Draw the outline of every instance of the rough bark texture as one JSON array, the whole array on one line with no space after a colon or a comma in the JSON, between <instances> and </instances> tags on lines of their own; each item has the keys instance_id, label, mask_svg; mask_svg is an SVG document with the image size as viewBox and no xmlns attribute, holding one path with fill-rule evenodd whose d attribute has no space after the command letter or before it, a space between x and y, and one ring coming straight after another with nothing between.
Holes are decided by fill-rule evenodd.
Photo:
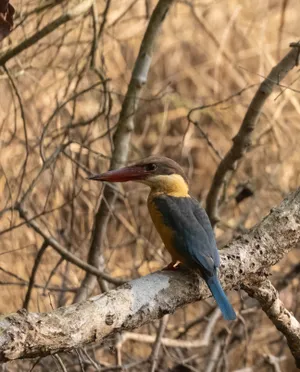
<instances>
[{"instance_id":1,"label":"rough bark texture","mask_svg":"<svg viewBox=\"0 0 300 372\"><path fill-rule=\"evenodd\" d=\"M267 315L279 331L281 331L286 338L289 347L295 359L296 364L297 368L300 368L300 325L297 319L293 315L292 313L287 310L282 302L279 298L279 295L277 291L273 286L269 280L267 280L257 285L246 286L248 285L243 286L250 296L254 297L258 300L262 307L262 308Z\"/></svg>"},{"instance_id":2,"label":"rough bark texture","mask_svg":"<svg viewBox=\"0 0 300 372\"><path fill-rule=\"evenodd\" d=\"M90 299L85 302L58 309L49 313L28 313L22 310L15 314L0 318L0 360L3 361L45 355L60 351L68 350L93 342L100 342L119 331L126 330L131 330L161 317L165 314L174 312L178 307L211 296L202 279L195 274L185 271L176 272L158 272L129 282L116 289ZM254 284L257 288L257 283L265 269L279 261L286 253L297 245L300 239L300 188L284 200L279 207L273 208L268 216L246 234L236 239L225 249L221 251L221 281L225 289L230 289L245 282L248 287ZM270 298L274 297L273 289L264 286L264 295L260 297L260 302L264 310L270 309ZM275 325L281 330L290 326L290 317L280 317L281 326L270 316ZM298 333L294 332L295 342L300 344Z\"/></svg>"}]
</instances>

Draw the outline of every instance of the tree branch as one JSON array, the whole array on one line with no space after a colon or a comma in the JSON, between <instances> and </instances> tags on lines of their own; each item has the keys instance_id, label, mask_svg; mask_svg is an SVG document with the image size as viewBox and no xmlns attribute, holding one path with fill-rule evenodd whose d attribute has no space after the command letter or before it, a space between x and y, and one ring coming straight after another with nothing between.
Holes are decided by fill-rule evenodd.
<instances>
[{"instance_id":1,"label":"tree branch","mask_svg":"<svg viewBox=\"0 0 300 372\"><path fill-rule=\"evenodd\" d=\"M71 3L70 8L62 15L31 36L23 41L15 47L10 49L0 56L0 65L3 66L9 60L39 41L39 40L43 38L52 32L60 26L75 18L82 15L88 11L91 7L93 3L93 0L86 0L81 2L73 7L71 6L75 4Z\"/></svg>"},{"instance_id":2,"label":"tree branch","mask_svg":"<svg viewBox=\"0 0 300 372\"><path fill-rule=\"evenodd\" d=\"M261 305L263 310L276 327L286 338L289 347L295 359L297 368L300 368L300 325L297 319L293 315L293 314L286 309L279 297L278 291L273 286L269 280L267 280L256 285L251 284L251 286L243 285L243 289L252 297L256 298Z\"/></svg>"},{"instance_id":3,"label":"tree branch","mask_svg":"<svg viewBox=\"0 0 300 372\"><path fill-rule=\"evenodd\" d=\"M94 342L98 343L108 339L116 333L125 330L131 330L157 319L168 313L173 313L178 307L211 296L203 280L194 273L187 271L181 270L177 272L157 272L129 282L104 294L92 298L85 302L74 304L68 307L60 308L49 313L28 313L23 310L0 319L0 360L2 361L46 355L80 346ZM225 249L221 251L222 271L220 279L225 289L230 289L246 282L248 287L257 282L257 278L261 278L263 270L278 262L286 253L297 245L300 239L300 189L287 197L277 208L273 208L268 216L246 234L236 239ZM269 299L262 296L261 303L264 309L268 308ZM296 341L300 344L299 335Z\"/></svg>"},{"instance_id":4,"label":"tree branch","mask_svg":"<svg viewBox=\"0 0 300 372\"><path fill-rule=\"evenodd\" d=\"M91 265L90 265L76 256L63 246L53 237L42 230L36 221L28 217L27 213L21 205L16 205L14 209L18 211L21 218L25 220L27 225L30 227L43 238L45 242L55 250L67 261L77 266L83 270L88 271L97 277L101 277L109 282L116 284L116 285L124 283L124 280L112 277Z\"/></svg>"},{"instance_id":5,"label":"tree branch","mask_svg":"<svg viewBox=\"0 0 300 372\"><path fill-rule=\"evenodd\" d=\"M263 107L267 99L271 94L274 88L279 82L285 78L289 71L297 65L299 57L299 54L297 48L293 48L271 71L264 81L261 84L250 104L238 133L233 139L232 147L221 161L214 176L212 184L207 197L206 204L207 212L213 226L219 221L218 210L218 201L222 186L229 172L233 170L237 161L241 159L245 152L251 147L252 141L252 135L261 113Z\"/></svg>"},{"instance_id":6,"label":"tree branch","mask_svg":"<svg viewBox=\"0 0 300 372\"><path fill-rule=\"evenodd\" d=\"M110 169L117 169L126 163L128 157L131 134L134 129L134 118L143 86L146 82L152 58L153 50L163 22L168 11L174 0L160 0L153 12L143 39L138 56L136 60L132 75L122 107L116 131L114 135L113 142L114 148L110 165ZM97 267L101 266L101 249L103 238L105 234L110 215L110 210L113 206L115 201L115 191L110 187L104 187L103 195L97 212L95 216L94 227L91 245L88 258L88 263ZM79 302L84 300L91 294L97 279L89 273L87 273L75 298L74 302Z\"/></svg>"},{"instance_id":7,"label":"tree branch","mask_svg":"<svg viewBox=\"0 0 300 372\"><path fill-rule=\"evenodd\" d=\"M29 281L28 288L26 293L25 298L23 302L23 308L28 309L29 303L31 297L31 293L34 286L35 279L37 271L43 256L48 246L48 245L44 240L41 247L37 253L34 263L31 273Z\"/></svg>"},{"instance_id":8,"label":"tree branch","mask_svg":"<svg viewBox=\"0 0 300 372\"><path fill-rule=\"evenodd\" d=\"M217 307L209 321L203 335L201 339L191 340L172 339L166 337L162 337L161 344L168 347L179 348L183 348L190 349L195 348L208 347L210 344L213 331L217 322L221 316L221 311ZM130 332L123 332L118 343L122 345L124 343L128 340L132 340L141 343L155 343L156 339L154 335L143 334Z\"/></svg>"}]
</instances>

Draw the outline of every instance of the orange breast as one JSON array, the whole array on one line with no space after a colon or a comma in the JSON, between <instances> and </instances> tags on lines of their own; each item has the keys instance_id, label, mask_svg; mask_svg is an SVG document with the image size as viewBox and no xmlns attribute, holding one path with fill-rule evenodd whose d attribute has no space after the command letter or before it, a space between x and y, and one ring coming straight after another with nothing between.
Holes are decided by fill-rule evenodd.
<instances>
[{"instance_id":1,"label":"orange breast","mask_svg":"<svg viewBox=\"0 0 300 372\"><path fill-rule=\"evenodd\" d=\"M166 248L170 254L173 262L180 261L182 262L182 260L176 251L173 242L173 237L174 233L169 227L164 224L163 217L159 210L156 207L151 196L148 199L148 209L155 227L159 234Z\"/></svg>"}]
</instances>

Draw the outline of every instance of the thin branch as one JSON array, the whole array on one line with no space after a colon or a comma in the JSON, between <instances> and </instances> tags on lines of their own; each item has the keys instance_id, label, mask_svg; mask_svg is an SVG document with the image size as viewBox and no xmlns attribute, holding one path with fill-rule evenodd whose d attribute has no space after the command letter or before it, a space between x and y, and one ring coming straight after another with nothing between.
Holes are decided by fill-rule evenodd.
<instances>
[{"instance_id":1,"label":"thin branch","mask_svg":"<svg viewBox=\"0 0 300 372\"><path fill-rule=\"evenodd\" d=\"M85 271L89 272L97 277L101 277L111 283L118 285L124 283L124 280L115 278L112 277L100 270L90 265L73 254L64 247L53 237L49 235L44 231L40 227L37 222L29 218L26 211L20 206L15 207L19 212L21 218L25 220L27 225L30 227L41 236L42 236L46 243L57 251L65 260L70 262Z\"/></svg>"},{"instance_id":2,"label":"thin branch","mask_svg":"<svg viewBox=\"0 0 300 372\"><path fill-rule=\"evenodd\" d=\"M151 367L150 372L155 372L157 366L159 354L159 352L161 348L162 342L162 338L165 332L169 318L169 315L165 315L161 320L160 318L160 323L156 338L153 347L151 355L149 359L150 362L151 360Z\"/></svg>"},{"instance_id":3,"label":"thin branch","mask_svg":"<svg viewBox=\"0 0 300 372\"><path fill-rule=\"evenodd\" d=\"M286 356L278 357L275 356L271 354L269 354L265 356L266 361L274 368L274 372L282 372L280 366L280 362L286 360Z\"/></svg>"},{"instance_id":4,"label":"thin branch","mask_svg":"<svg viewBox=\"0 0 300 372\"><path fill-rule=\"evenodd\" d=\"M30 193L32 192L36 184L40 178L43 173L52 165L52 163L56 161L56 160L62 151L63 152L72 142L68 142L58 146L55 150L48 158L43 160L43 165L36 176L32 181L25 192L24 193L21 198L17 203L22 204Z\"/></svg>"},{"instance_id":5,"label":"thin branch","mask_svg":"<svg viewBox=\"0 0 300 372\"><path fill-rule=\"evenodd\" d=\"M7 75L11 85L17 97L20 108L21 116L23 127L24 134L25 148L25 157L23 163L21 167L21 172L20 181L18 186L18 190L16 198L16 200L18 200L22 187L24 178L26 171L29 154L28 137L27 132L26 119L24 107L22 101L21 95L13 78L10 72L4 64L3 67Z\"/></svg>"},{"instance_id":6,"label":"thin branch","mask_svg":"<svg viewBox=\"0 0 300 372\"><path fill-rule=\"evenodd\" d=\"M54 354L56 355L52 355L54 356L52 357L56 359L58 363L61 368L62 372L68 372L67 369L64 364L62 360L58 354Z\"/></svg>"},{"instance_id":7,"label":"thin branch","mask_svg":"<svg viewBox=\"0 0 300 372\"><path fill-rule=\"evenodd\" d=\"M23 304L23 308L28 309L28 307L31 295L32 290L34 286L35 278L37 271L43 255L45 253L46 249L48 246L48 244L44 241L36 256L35 260L30 277L28 288L27 290Z\"/></svg>"},{"instance_id":8,"label":"thin branch","mask_svg":"<svg viewBox=\"0 0 300 372\"><path fill-rule=\"evenodd\" d=\"M95 68L96 64L96 54L98 46L98 43L101 38L102 35L107 21L108 12L110 7L111 0L106 0L106 3L105 8L102 15L102 21L100 27L98 27L99 22L98 18L96 2L93 5L92 9L93 31L93 37L91 53L91 60L90 64L91 68Z\"/></svg>"},{"instance_id":9,"label":"thin branch","mask_svg":"<svg viewBox=\"0 0 300 372\"><path fill-rule=\"evenodd\" d=\"M95 1L92 6L92 12L91 10L93 29L93 37L91 51L90 55L91 55L90 67L93 68L95 67L95 61L98 43L98 25L99 21L98 16L97 5ZM105 19L106 21L106 16Z\"/></svg>"},{"instance_id":10,"label":"thin branch","mask_svg":"<svg viewBox=\"0 0 300 372\"><path fill-rule=\"evenodd\" d=\"M161 344L168 347L179 348L183 348L187 349L196 348L208 347L210 344L213 331L218 320L220 319L221 313L219 309L216 309L214 313L211 317L207 325L203 336L201 339L189 340L181 340L164 337L161 338ZM139 342L153 344L157 339L157 337L151 335L135 333L131 332L125 332L121 335L119 343L123 344L128 340Z\"/></svg>"},{"instance_id":11,"label":"thin branch","mask_svg":"<svg viewBox=\"0 0 300 372\"><path fill-rule=\"evenodd\" d=\"M192 119L193 113L204 110L221 105L221 104L226 103L232 100L236 97L242 95L246 90L250 89L256 85L257 84L252 84L229 96L224 99L218 101L211 104L202 105L197 107L195 107L189 111L187 116L188 122L193 124L199 131L201 135L206 141L208 145L213 151L220 160L224 159L223 158L222 156L214 145L211 141L209 137L203 130L201 127L199 122Z\"/></svg>"},{"instance_id":12,"label":"thin branch","mask_svg":"<svg viewBox=\"0 0 300 372\"><path fill-rule=\"evenodd\" d=\"M278 60L280 57L280 52L282 39L283 31L285 24L285 18L286 12L288 5L289 0L283 0L281 4L280 21L280 23L278 28L278 32L277 49L277 54Z\"/></svg>"},{"instance_id":13,"label":"thin branch","mask_svg":"<svg viewBox=\"0 0 300 372\"><path fill-rule=\"evenodd\" d=\"M78 289L77 287L71 288L61 288L51 287L47 287L48 291L53 292L65 292L76 293L77 289ZM25 281L17 283L18 282L8 282L0 281L0 285L7 286L11 286L26 287L30 284L29 283ZM44 291L45 287L45 285L33 284L33 287L39 289L43 289L43 295L45 295Z\"/></svg>"},{"instance_id":14,"label":"thin branch","mask_svg":"<svg viewBox=\"0 0 300 372\"><path fill-rule=\"evenodd\" d=\"M292 284L294 279L297 278L299 278L300 274L300 263L298 263L292 267L289 272L285 273L282 277L280 277L276 283L276 287L278 291L280 291L287 287L287 286Z\"/></svg>"},{"instance_id":15,"label":"thin branch","mask_svg":"<svg viewBox=\"0 0 300 372\"><path fill-rule=\"evenodd\" d=\"M15 47L9 50L0 56L0 66L5 65L7 61L16 56L23 51L27 49L38 42L38 41L46 36L55 30L60 26L75 18L84 14L90 9L93 3L93 0L86 0L72 8L67 10L65 14L62 15L50 23L30 37L26 39L19 44Z\"/></svg>"},{"instance_id":16,"label":"thin branch","mask_svg":"<svg viewBox=\"0 0 300 372\"><path fill-rule=\"evenodd\" d=\"M217 370L216 367L220 359L221 354L222 350L222 345L224 341L224 336L223 332L221 332L214 345L211 352L209 360L207 364L206 372L212 372L216 370Z\"/></svg>"},{"instance_id":17,"label":"thin branch","mask_svg":"<svg viewBox=\"0 0 300 372\"><path fill-rule=\"evenodd\" d=\"M45 295L46 291L48 288L50 282L52 278L53 277L60 266L64 261L64 258L62 257L61 256L55 265L52 269L48 277L43 289L43 295Z\"/></svg>"}]
</instances>

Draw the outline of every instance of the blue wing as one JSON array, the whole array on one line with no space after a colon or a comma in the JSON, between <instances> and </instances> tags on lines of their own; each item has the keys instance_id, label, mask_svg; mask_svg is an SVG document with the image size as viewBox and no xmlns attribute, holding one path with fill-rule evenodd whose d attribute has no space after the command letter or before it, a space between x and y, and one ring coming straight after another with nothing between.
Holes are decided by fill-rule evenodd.
<instances>
[{"instance_id":1,"label":"blue wing","mask_svg":"<svg viewBox=\"0 0 300 372\"><path fill-rule=\"evenodd\" d=\"M206 213L204 209L199 204L195 199L183 197L174 197L166 195L161 195L153 199L153 201L163 217L164 223L171 228L174 234L174 247L185 260L183 263L190 267L200 267L204 276L210 277L216 273L216 269L219 265L220 261L213 231Z\"/></svg>"},{"instance_id":2,"label":"blue wing","mask_svg":"<svg viewBox=\"0 0 300 372\"><path fill-rule=\"evenodd\" d=\"M225 320L234 320L236 315L223 290L216 274L216 269L220 264L220 260L213 231L208 217L204 209L199 205L197 201L191 198L178 197L174 197L166 195L162 195L152 199L163 218L164 223L173 231L174 247L184 260L183 264L191 268L196 267L200 268L203 276L210 290L222 312Z\"/></svg>"},{"instance_id":3,"label":"blue wing","mask_svg":"<svg viewBox=\"0 0 300 372\"><path fill-rule=\"evenodd\" d=\"M211 246L215 247L211 250L211 251L215 265L218 267L220 266L220 259L218 251L216 244L215 236L208 216L206 212L200 205L197 200L193 199L192 198L193 210L194 214L199 223L202 225L209 239Z\"/></svg>"}]
</instances>

